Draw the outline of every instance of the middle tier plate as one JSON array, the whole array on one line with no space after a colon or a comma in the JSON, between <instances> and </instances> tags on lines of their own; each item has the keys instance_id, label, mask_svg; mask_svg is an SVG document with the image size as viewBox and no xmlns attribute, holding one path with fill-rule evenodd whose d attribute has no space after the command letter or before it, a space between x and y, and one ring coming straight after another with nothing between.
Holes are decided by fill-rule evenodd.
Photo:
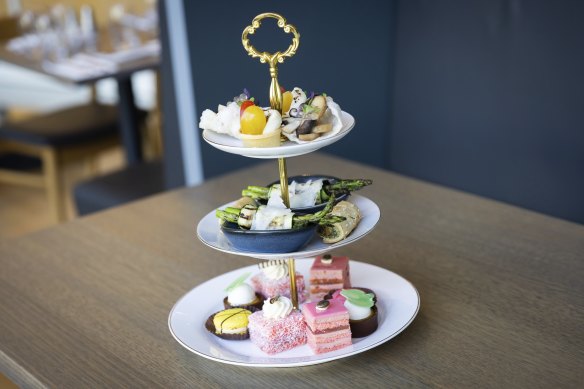
<instances>
[{"instance_id":1,"label":"middle tier plate","mask_svg":"<svg viewBox=\"0 0 584 389\"><path fill-rule=\"evenodd\" d=\"M354 242L368 234L375 226L379 220L380 216L380 211L377 205L371 200L363 196L353 194L350 198L350 202L354 203L360 210L362 217L361 221L347 238L339 242L332 244L324 244L322 240L316 233L306 246L300 251L288 253L263 253L239 250L234 248L226 238L220 228L218 220L215 215L215 210L208 213L199 223L197 227L197 237L206 245L220 251L232 254L251 257L261 259L271 259L302 258L316 256L337 248ZM217 208L224 208L232 203L228 203Z\"/></svg>"}]
</instances>

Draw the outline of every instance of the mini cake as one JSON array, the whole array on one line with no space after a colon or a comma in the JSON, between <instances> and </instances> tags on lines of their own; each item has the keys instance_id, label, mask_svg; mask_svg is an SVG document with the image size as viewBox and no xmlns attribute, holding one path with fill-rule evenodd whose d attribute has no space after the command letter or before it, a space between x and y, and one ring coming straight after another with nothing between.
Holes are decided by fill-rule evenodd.
<instances>
[{"instance_id":1,"label":"mini cake","mask_svg":"<svg viewBox=\"0 0 584 389\"><path fill-rule=\"evenodd\" d=\"M282 261L271 261L262 263L259 266L262 271L251 278L251 283L255 291L267 298L275 296L283 296L291 298L290 291L290 278L288 272L288 268L286 263ZM304 276L296 271L296 285L298 298L298 302L300 303L304 302L306 298Z\"/></svg>"},{"instance_id":2,"label":"mini cake","mask_svg":"<svg viewBox=\"0 0 584 389\"><path fill-rule=\"evenodd\" d=\"M330 291L336 289L350 288L349 257L334 257L327 253L326 255L317 257L314 261L310 269L310 295L312 301L319 301Z\"/></svg>"},{"instance_id":3,"label":"mini cake","mask_svg":"<svg viewBox=\"0 0 584 389\"><path fill-rule=\"evenodd\" d=\"M234 308L241 308L249 310L253 312L260 310L263 303L262 296L255 292L253 288L248 284L243 282L251 273L246 273L239 277L226 288L227 295L223 301L225 309Z\"/></svg>"},{"instance_id":4,"label":"mini cake","mask_svg":"<svg viewBox=\"0 0 584 389\"><path fill-rule=\"evenodd\" d=\"M248 324L248 318L252 313L251 311L239 308L232 308L215 313L208 318L205 324L206 329L213 334L223 339L232 340L243 340L249 338L249 333L247 328Z\"/></svg>"},{"instance_id":5,"label":"mini cake","mask_svg":"<svg viewBox=\"0 0 584 389\"><path fill-rule=\"evenodd\" d=\"M306 343L306 325L302 314L298 311L294 310L291 301L286 297L280 296L265 300L262 311L258 311L249 316L249 324L248 326L251 342L256 345L263 351L269 354L273 354L288 350Z\"/></svg>"},{"instance_id":6,"label":"mini cake","mask_svg":"<svg viewBox=\"0 0 584 389\"><path fill-rule=\"evenodd\" d=\"M343 289L335 300L342 301L349 314L349 321L352 337L359 338L367 336L374 332L378 327L378 318L377 309L375 304L376 300L375 294L364 288L358 289Z\"/></svg>"},{"instance_id":7,"label":"mini cake","mask_svg":"<svg viewBox=\"0 0 584 389\"><path fill-rule=\"evenodd\" d=\"M302 305L302 313L305 319L307 327L307 343L316 354L332 351L346 347L352 344L351 339L351 332L349 324L349 313L340 299L323 300Z\"/></svg>"},{"instance_id":8,"label":"mini cake","mask_svg":"<svg viewBox=\"0 0 584 389\"><path fill-rule=\"evenodd\" d=\"M347 299L341 295L341 291L344 289L335 289L330 291L323 297L324 299L341 298L343 302ZM369 293L373 294L373 302L376 303L377 301L375 293L371 289L367 288L357 287L353 287L350 289L354 289L362 291L365 293Z\"/></svg>"}]
</instances>

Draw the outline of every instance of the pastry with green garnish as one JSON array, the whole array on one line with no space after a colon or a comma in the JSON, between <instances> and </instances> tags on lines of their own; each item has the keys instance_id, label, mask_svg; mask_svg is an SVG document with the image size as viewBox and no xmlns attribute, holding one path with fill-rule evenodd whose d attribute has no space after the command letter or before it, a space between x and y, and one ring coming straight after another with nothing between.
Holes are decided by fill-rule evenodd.
<instances>
[{"instance_id":1,"label":"pastry with green garnish","mask_svg":"<svg viewBox=\"0 0 584 389\"><path fill-rule=\"evenodd\" d=\"M252 286L246 283L245 280L249 277L250 273L248 272L240 276L229 285L225 290L227 294L223 301L225 309L234 308L242 308L254 312L262 309L263 303L263 297L258 293L256 293Z\"/></svg>"},{"instance_id":2,"label":"pastry with green garnish","mask_svg":"<svg viewBox=\"0 0 584 389\"><path fill-rule=\"evenodd\" d=\"M335 297L335 293L332 294L331 298L341 298L345 300L344 305L349 312L349 323L353 339L367 336L374 332L378 327L378 317L376 303L376 296L371 290L363 288L353 289L342 289Z\"/></svg>"}]
</instances>

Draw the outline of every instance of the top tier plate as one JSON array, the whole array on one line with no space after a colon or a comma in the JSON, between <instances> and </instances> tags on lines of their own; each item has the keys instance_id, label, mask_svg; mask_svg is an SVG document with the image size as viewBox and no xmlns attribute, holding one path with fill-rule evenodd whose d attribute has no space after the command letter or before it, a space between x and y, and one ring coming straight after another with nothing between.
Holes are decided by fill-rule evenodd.
<instances>
[{"instance_id":1,"label":"top tier plate","mask_svg":"<svg viewBox=\"0 0 584 389\"><path fill-rule=\"evenodd\" d=\"M303 144L299 144L289 141L282 143L280 147L252 148L244 147L241 140L225 134L220 134L207 130L203 130L203 138L207 143L216 148L226 152L253 158L269 159L298 156L312 152L331 144L339 140L349 133L355 124L355 119L348 113L342 111L341 117L343 126L339 132L332 136L311 141Z\"/></svg>"}]
</instances>

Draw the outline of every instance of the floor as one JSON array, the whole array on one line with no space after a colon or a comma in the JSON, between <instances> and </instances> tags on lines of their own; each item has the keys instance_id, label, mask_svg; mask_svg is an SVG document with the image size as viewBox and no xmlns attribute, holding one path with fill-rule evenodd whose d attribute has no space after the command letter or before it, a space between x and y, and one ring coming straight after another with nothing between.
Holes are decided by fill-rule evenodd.
<instances>
[{"instance_id":1,"label":"floor","mask_svg":"<svg viewBox=\"0 0 584 389\"><path fill-rule=\"evenodd\" d=\"M50 216L45 192L41 189L4 184L0 184L0 239L13 238L24 235L51 226L55 224ZM75 183L86 178L83 166L77 165L69 165L64 172L67 208L67 212L69 220L77 216L71 196ZM97 160L97 170L100 175L117 169L123 166L123 151L119 148L115 148L110 151L104 152Z\"/></svg>"}]
</instances>

